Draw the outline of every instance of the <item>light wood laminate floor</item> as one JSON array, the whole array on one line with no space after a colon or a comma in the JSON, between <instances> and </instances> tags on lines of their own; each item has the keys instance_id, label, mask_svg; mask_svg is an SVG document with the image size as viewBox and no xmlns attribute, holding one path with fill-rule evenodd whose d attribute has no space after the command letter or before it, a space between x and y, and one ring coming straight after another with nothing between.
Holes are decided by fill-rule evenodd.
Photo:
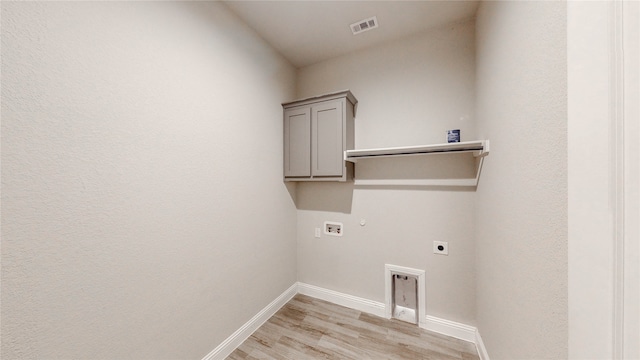
<instances>
[{"instance_id":1,"label":"light wood laminate floor","mask_svg":"<svg viewBox=\"0 0 640 360\"><path fill-rule=\"evenodd\" d=\"M405 359L479 360L474 344L428 331L414 325L395 320L389 320L310 297L298 294L284 306L228 357L227 360L272 359L293 359L297 360L312 359Z\"/></svg>"}]
</instances>

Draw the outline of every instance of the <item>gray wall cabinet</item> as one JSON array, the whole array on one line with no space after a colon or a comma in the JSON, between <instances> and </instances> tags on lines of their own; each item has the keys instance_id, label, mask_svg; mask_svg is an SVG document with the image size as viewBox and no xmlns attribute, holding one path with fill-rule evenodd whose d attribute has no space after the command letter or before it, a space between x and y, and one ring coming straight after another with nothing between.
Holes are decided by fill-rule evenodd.
<instances>
[{"instance_id":1,"label":"gray wall cabinet","mask_svg":"<svg viewBox=\"0 0 640 360\"><path fill-rule=\"evenodd\" d=\"M353 164L344 160L344 151L354 149L354 119L357 100L349 90L289 102L282 104L284 109L284 181L346 181L353 179Z\"/></svg>"}]
</instances>

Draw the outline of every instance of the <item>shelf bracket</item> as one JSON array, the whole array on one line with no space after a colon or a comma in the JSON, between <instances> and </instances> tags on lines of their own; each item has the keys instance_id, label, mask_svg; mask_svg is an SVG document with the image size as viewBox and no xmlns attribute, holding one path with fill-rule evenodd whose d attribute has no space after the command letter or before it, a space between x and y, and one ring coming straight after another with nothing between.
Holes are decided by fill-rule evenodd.
<instances>
[{"instance_id":1,"label":"shelf bracket","mask_svg":"<svg viewBox=\"0 0 640 360\"><path fill-rule=\"evenodd\" d=\"M488 155L490 150L490 144L489 140L484 140L483 142L483 146L482 150L476 151L473 154L474 157L484 157Z\"/></svg>"}]
</instances>

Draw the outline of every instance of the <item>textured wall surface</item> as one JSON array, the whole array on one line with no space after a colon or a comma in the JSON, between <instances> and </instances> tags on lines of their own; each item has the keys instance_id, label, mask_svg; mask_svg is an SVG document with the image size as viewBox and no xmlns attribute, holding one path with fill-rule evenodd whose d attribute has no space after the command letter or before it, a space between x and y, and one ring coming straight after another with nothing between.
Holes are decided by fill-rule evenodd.
<instances>
[{"instance_id":1,"label":"textured wall surface","mask_svg":"<svg viewBox=\"0 0 640 360\"><path fill-rule=\"evenodd\" d=\"M458 188L397 186L393 187L363 187L350 184L298 184L298 274L300 281L384 303L384 263L426 270L426 314L475 325L474 238L474 189ZM439 28L393 43L358 52L298 70L298 96L302 97L350 88L359 101L355 123L356 148L418 145L446 142L446 129L461 128L463 140L475 140L474 105L475 101L474 22L468 21ZM418 174L424 179L435 179L467 172L469 163L457 156L438 155L434 156L363 160L356 164L356 177L369 176L374 179ZM314 229L328 220L344 222L344 236L340 238L325 236L319 239L314 238ZM433 240L449 241L449 256L433 255ZM364 227L358 225L361 219L367 220Z\"/></svg>"},{"instance_id":2,"label":"textured wall surface","mask_svg":"<svg viewBox=\"0 0 640 360\"><path fill-rule=\"evenodd\" d=\"M204 356L296 281L295 238L296 208L282 180L282 112L280 103L293 98L295 70L219 3L169 2L2 2L2 359L198 359Z\"/></svg>"},{"instance_id":3,"label":"textured wall surface","mask_svg":"<svg viewBox=\"0 0 640 360\"><path fill-rule=\"evenodd\" d=\"M476 266L478 327L491 359L567 359L567 99L566 4L559 2L483 2L478 10L476 31L477 73L477 123L479 137L491 139L491 153L484 166L476 200L477 252Z\"/></svg>"}]
</instances>

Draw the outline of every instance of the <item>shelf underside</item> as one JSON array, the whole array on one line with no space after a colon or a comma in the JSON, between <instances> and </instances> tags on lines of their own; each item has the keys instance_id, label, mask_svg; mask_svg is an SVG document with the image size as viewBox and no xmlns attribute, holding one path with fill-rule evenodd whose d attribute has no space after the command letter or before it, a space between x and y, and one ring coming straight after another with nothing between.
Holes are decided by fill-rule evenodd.
<instances>
[{"instance_id":1,"label":"shelf underside","mask_svg":"<svg viewBox=\"0 0 640 360\"><path fill-rule=\"evenodd\" d=\"M402 147L396 147L372 149L350 150L345 151L345 161L355 162L359 159L378 157L405 156L460 152L473 152L475 156L484 156L488 154L489 150L489 144L488 140L481 140L477 141L473 141L453 143L425 145Z\"/></svg>"}]
</instances>

